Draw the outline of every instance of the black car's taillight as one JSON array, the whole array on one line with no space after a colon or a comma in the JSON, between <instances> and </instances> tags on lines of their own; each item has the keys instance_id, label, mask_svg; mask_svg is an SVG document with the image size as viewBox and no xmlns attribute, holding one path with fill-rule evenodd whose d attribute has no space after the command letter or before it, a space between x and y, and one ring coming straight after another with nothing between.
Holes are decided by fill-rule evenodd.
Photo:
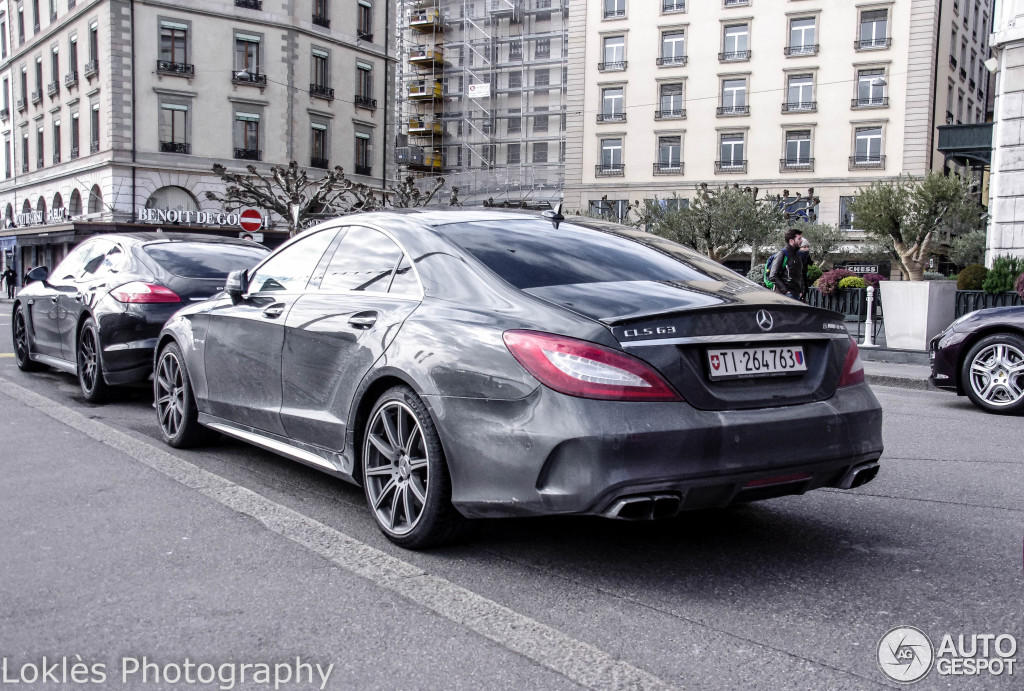
<instances>
[{"instance_id":1,"label":"black car's taillight","mask_svg":"<svg viewBox=\"0 0 1024 691\"><path fill-rule=\"evenodd\" d=\"M140 281L134 281L120 286L110 291L110 296L121 303L140 303L144 304L161 303L181 303L181 298L175 292L161 285L147 283Z\"/></svg>"},{"instance_id":2,"label":"black car's taillight","mask_svg":"<svg viewBox=\"0 0 1024 691\"><path fill-rule=\"evenodd\" d=\"M650 365L630 355L589 342L558 335L524 330L511 330L504 333L503 338L507 347L516 360L544 385L561 393L584 398L631 401L678 401L682 398Z\"/></svg>"},{"instance_id":3,"label":"black car's taillight","mask_svg":"<svg viewBox=\"0 0 1024 691\"><path fill-rule=\"evenodd\" d=\"M849 341L850 345L845 358L841 376L837 387L845 387L863 383L865 380L864 368L856 341L851 338Z\"/></svg>"}]
</instances>

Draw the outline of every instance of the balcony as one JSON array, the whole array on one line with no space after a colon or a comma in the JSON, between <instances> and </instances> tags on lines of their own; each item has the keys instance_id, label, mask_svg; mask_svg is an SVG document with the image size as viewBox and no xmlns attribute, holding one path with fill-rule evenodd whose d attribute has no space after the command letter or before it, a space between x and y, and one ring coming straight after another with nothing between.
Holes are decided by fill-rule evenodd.
<instances>
[{"instance_id":1,"label":"balcony","mask_svg":"<svg viewBox=\"0 0 1024 691\"><path fill-rule=\"evenodd\" d=\"M318 15L314 14L312 17L312 22L314 25L329 29L330 27L330 19L322 15Z\"/></svg>"},{"instance_id":2,"label":"balcony","mask_svg":"<svg viewBox=\"0 0 1024 691\"><path fill-rule=\"evenodd\" d=\"M237 7L259 11L263 10L262 9L262 0L235 0L234 4Z\"/></svg>"},{"instance_id":3,"label":"balcony","mask_svg":"<svg viewBox=\"0 0 1024 691\"><path fill-rule=\"evenodd\" d=\"M653 175L657 176L674 175L684 175L684 162L657 162L653 164Z\"/></svg>"},{"instance_id":4,"label":"balcony","mask_svg":"<svg viewBox=\"0 0 1024 691\"><path fill-rule=\"evenodd\" d=\"M686 119L686 109L682 108L675 108L677 109L656 110L654 116L656 120L669 119Z\"/></svg>"},{"instance_id":5,"label":"balcony","mask_svg":"<svg viewBox=\"0 0 1024 691\"><path fill-rule=\"evenodd\" d=\"M944 154L947 159L953 159L966 165L990 165L992 153L993 123L977 123L962 125L946 125L938 127L938 151Z\"/></svg>"},{"instance_id":6,"label":"balcony","mask_svg":"<svg viewBox=\"0 0 1024 691\"><path fill-rule=\"evenodd\" d=\"M157 73L166 75L194 77L194 64L182 63L159 60L157 62Z\"/></svg>"},{"instance_id":7,"label":"balcony","mask_svg":"<svg viewBox=\"0 0 1024 691\"><path fill-rule=\"evenodd\" d=\"M256 149L234 148L234 159L261 161L261 150Z\"/></svg>"},{"instance_id":8,"label":"balcony","mask_svg":"<svg viewBox=\"0 0 1024 691\"><path fill-rule=\"evenodd\" d=\"M673 56L669 57L661 57L657 58L656 63L659 66L683 66L687 64L687 56Z\"/></svg>"},{"instance_id":9,"label":"balcony","mask_svg":"<svg viewBox=\"0 0 1024 691\"><path fill-rule=\"evenodd\" d=\"M413 30L423 33L431 33L443 31L443 20L437 8L432 7L411 11L409 19L409 27Z\"/></svg>"},{"instance_id":10,"label":"balcony","mask_svg":"<svg viewBox=\"0 0 1024 691\"><path fill-rule=\"evenodd\" d=\"M817 101L799 101L797 102L784 102L782 105L782 112L785 113L800 112L804 113L817 111Z\"/></svg>"},{"instance_id":11,"label":"balcony","mask_svg":"<svg viewBox=\"0 0 1024 691\"><path fill-rule=\"evenodd\" d=\"M236 84L245 84L262 87L265 87L267 83L267 79L266 75L247 71L245 69L232 73L232 82Z\"/></svg>"},{"instance_id":12,"label":"balcony","mask_svg":"<svg viewBox=\"0 0 1024 691\"><path fill-rule=\"evenodd\" d=\"M98 153L100 149L100 143L97 139L90 142L90 153L93 154Z\"/></svg>"},{"instance_id":13,"label":"balcony","mask_svg":"<svg viewBox=\"0 0 1024 691\"><path fill-rule=\"evenodd\" d=\"M808 44L810 45L788 46L784 48L784 55L788 57L801 56L810 56L817 55L821 44Z\"/></svg>"},{"instance_id":14,"label":"balcony","mask_svg":"<svg viewBox=\"0 0 1024 691\"><path fill-rule=\"evenodd\" d=\"M626 15L625 9L605 9L603 13L603 18L606 19L624 18Z\"/></svg>"},{"instance_id":15,"label":"balcony","mask_svg":"<svg viewBox=\"0 0 1024 691\"><path fill-rule=\"evenodd\" d=\"M628 61L613 61L598 63L598 70L602 72L618 71L622 71L626 69L628 65Z\"/></svg>"},{"instance_id":16,"label":"balcony","mask_svg":"<svg viewBox=\"0 0 1024 691\"><path fill-rule=\"evenodd\" d=\"M359 95L354 96L354 105L357 107L371 110L375 110L377 107L377 100L370 97Z\"/></svg>"},{"instance_id":17,"label":"balcony","mask_svg":"<svg viewBox=\"0 0 1024 691\"><path fill-rule=\"evenodd\" d=\"M324 99L330 101L334 99L334 89L325 85L310 83L309 90L311 96Z\"/></svg>"},{"instance_id":18,"label":"balcony","mask_svg":"<svg viewBox=\"0 0 1024 691\"><path fill-rule=\"evenodd\" d=\"M749 61L751 58L751 51L750 50L722 52L717 55L720 62L732 62Z\"/></svg>"},{"instance_id":19,"label":"balcony","mask_svg":"<svg viewBox=\"0 0 1024 691\"><path fill-rule=\"evenodd\" d=\"M623 111L622 113L597 113L597 122L601 123L616 122L626 122L626 115Z\"/></svg>"},{"instance_id":20,"label":"balcony","mask_svg":"<svg viewBox=\"0 0 1024 691\"><path fill-rule=\"evenodd\" d=\"M70 90L72 87L77 86L78 82L78 71L74 71L64 76L64 84L66 88Z\"/></svg>"},{"instance_id":21,"label":"balcony","mask_svg":"<svg viewBox=\"0 0 1024 691\"><path fill-rule=\"evenodd\" d=\"M743 173L747 173L747 160L740 160L722 161L715 161L715 173L718 174Z\"/></svg>"},{"instance_id":22,"label":"balcony","mask_svg":"<svg viewBox=\"0 0 1024 691\"><path fill-rule=\"evenodd\" d=\"M884 169L885 165L885 155L862 154L849 157L849 170L862 169Z\"/></svg>"},{"instance_id":23,"label":"balcony","mask_svg":"<svg viewBox=\"0 0 1024 691\"><path fill-rule=\"evenodd\" d=\"M438 48L432 48L420 47L418 48L413 48L410 53L409 60L409 64L419 67L430 68L436 66L443 66L445 63L442 50Z\"/></svg>"},{"instance_id":24,"label":"balcony","mask_svg":"<svg viewBox=\"0 0 1024 691\"><path fill-rule=\"evenodd\" d=\"M69 152L69 160L73 160L78 159L79 155L79 148L76 146L72 146Z\"/></svg>"},{"instance_id":25,"label":"balcony","mask_svg":"<svg viewBox=\"0 0 1024 691\"><path fill-rule=\"evenodd\" d=\"M42 99L42 94L41 90L34 90L31 94L31 101L33 105L41 103Z\"/></svg>"},{"instance_id":26,"label":"balcony","mask_svg":"<svg viewBox=\"0 0 1024 691\"><path fill-rule=\"evenodd\" d=\"M36 168L39 169L43 169L44 167L44 160L42 157L38 157L36 162L37 164Z\"/></svg>"},{"instance_id":27,"label":"balcony","mask_svg":"<svg viewBox=\"0 0 1024 691\"><path fill-rule=\"evenodd\" d=\"M315 157L311 157L310 162L310 167L320 169L329 169L329 161L327 158Z\"/></svg>"},{"instance_id":28,"label":"balcony","mask_svg":"<svg viewBox=\"0 0 1024 691\"><path fill-rule=\"evenodd\" d=\"M870 108L877 108L888 107L888 97L869 97L867 98L855 98L851 100L851 108L855 109Z\"/></svg>"},{"instance_id":29,"label":"balcony","mask_svg":"<svg viewBox=\"0 0 1024 691\"><path fill-rule=\"evenodd\" d=\"M98 60L92 60L84 64L83 73L86 79L91 79L98 74Z\"/></svg>"},{"instance_id":30,"label":"balcony","mask_svg":"<svg viewBox=\"0 0 1024 691\"><path fill-rule=\"evenodd\" d=\"M57 10L55 10L50 13L49 19L51 24L55 23L57 20L58 15L56 11Z\"/></svg>"},{"instance_id":31,"label":"balcony","mask_svg":"<svg viewBox=\"0 0 1024 691\"><path fill-rule=\"evenodd\" d=\"M854 41L854 46L856 50L870 50L887 48L891 46L891 36L886 38L861 39Z\"/></svg>"},{"instance_id":32,"label":"balcony","mask_svg":"<svg viewBox=\"0 0 1024 691\"><path fill-rule=\"evenodd\" d=\"M441 135L443 132L443 125L438 119L430 117L418 116L409 117L408 124L408 133L412 135L423 136Z\"/></svg>"},{"instance_id":33,"label":"balcony","mask_svg":"<svg viewBox=\"0 0 1024 691\"><path fill-rule=\"evenodd\" d=\"M374 37L373 33L362 29L357 29L357 39L363 41L372 42Z\"/></svg>"},{"instance_id":34,"label":"balcony","mask_svg":"<svg viewBox=\"0 0 1024 691\"><path fill-rule=\"evenodd\" d=\"M740 106L721 106L716 109L716 114L719 116L744 116L749 115L749 106L744 105Z\"/></svg>"},{"instance_id":35,"label":"balcony","mask_svg":"<svg viewBox=\"0 0 1024 691\"><path fill-rule=\"evenodd\" d=\"M372 167L363 165L356 164L354 167L354 171L356 175L370 176L372 173Z\"/></svg>"},{"instance_id":36,"label":"balcony","mask_svg":"<svg viewBox=\"0 0 1024 691\"><path fill-rule=\"evenodd\" d=\"M662 6L662 10L664 13L677 12L684 12L686 9L685 0L663 0Z\"/></svg>"},{"instance_id":37,"label":"balcony","mask_svg":"<svg viewBox=\"0 0 1024 691\"><path fill-rule=\"evenodd\" d=\"M160 142L160 151L164 153L187 154L191 154L191 148L189 143L181 142Z\"/></svg>"},{"instance_id":38,"label":"balcony","mask_svg":"<svg viewBox=\"0 0 1024 691\"><path fill-rule=\"evenodd\" d=\"M725 0L724 5L726 7L734 7L747 6L750 4L750 0Z\"/></svg>"},{"instance_id":39,"label":"balcony","mask_svg":"<svg viewBox=\"0 0 1024 691\"><path fill-rule=\"evenodd\" d=\"M21 172L26 175L29 171L29 166L28 162L23 162L21 168Z\"/></svg>"},{"instance_id":40,"label":"balcony","mask_svg":"<svg viewBox=\"0 0 1024 691\"><path fill-rule=\"evenodd\" d=\"M800 159L801 158L794 159L784 158L780 160L779 172L814 172L814 159L810 158Z\"/></svg>"},{"instance_id":41,"label":"balcony","mask_svg":"<svg viewBox=\"0 0 1024 691\"><path fill-rule=\"evenodd\" d=\"M22 97L16 100L16 110L21 113L27 109L27 104L26 99Z\"/></svg>"},{"instance_id":42,"label":"balcony","mask_svg":"<svg viewBox=\"0 0 1024 691\"><path fill-rule=\"evenodd\" d=\"M40 23L37 21L33 23L33 35L38 34L41 28Z\"/></svg>"},{"instance_id":43,"label":"balcony","mask_svg":"<svg viewBox=\"0 0 1024 691\"><path fill-rule=\"evenodd\" d=\"M9 108L2 108L0 111L0 120L4 121L6 122L10 117L10 112Z\"/></svg>"},{"instance_id":44,"label":"balcony","mask_svg":"<svg viewBox=\"0 0 1024 691\"><path fill-rule=\"evenodd\" d=\"M47 93L51 98L58 94L60 85L58 81L51 81L47 86Z\"/></svg>"},{"instance_id":45,"label":"balcony","mask_svg":"<svg viewBox=\"0 0 1024 691\"><path fill-rule=\"evenodd\" d=\"M53 164L56 165L60 163L61 163L61 154L58 152L53 154Z\"/></svg>"},{"instance_id":46,"label":"balcony","mask_svg":"<svg viewBox=\"0 0 1024 691\"><path fill-rule=\"evenodd\" d=\"M624 176L624 164L615 164L609 163L607 164L599 164L595 166L595 177L619 177Z\"/></svg>"},{"instance_id":47,"label":"balcony","mask_svg":"<svg viewBox=\"0 0 1024 691\"><path fill-rule=\"evenodd\" d=\"M439 99L443 96L441 83L436 81L424 81L413 82L409 84L408 93L410 99L419 100L430 100Z\"/></svg>"}]
</instances>

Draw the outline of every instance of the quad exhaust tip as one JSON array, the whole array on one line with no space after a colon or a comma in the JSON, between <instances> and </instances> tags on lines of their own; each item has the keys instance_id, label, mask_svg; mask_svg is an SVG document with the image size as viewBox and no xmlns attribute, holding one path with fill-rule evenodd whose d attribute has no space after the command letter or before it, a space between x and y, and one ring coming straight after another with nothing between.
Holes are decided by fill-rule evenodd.
<instances>
[{"instance_id":1,"label":"quad exhaust tip","mask_svg":"<svg viewBox=\"0 0 1024 691\"><path fill-rule=\"evenodd\" d=\"M622 520L649 520L673 517L679 512L681 501L681 496L676 494L651 494L649 495L636 495L620 498L603 514L607 517Z\"/></svg>"},{"instance_id":2,"label":"quad exhaust tip","mask_svg":"<svg viewBox=\"0 0 1024 691\"><path fill-rule=\"evenodd\" d=\"M844 476L837 486L839 489L851 489L856 488L868 483L876 477L880 469L878 462L868 462L856 466L850 469Z\"/></svg>"}]
</instances>

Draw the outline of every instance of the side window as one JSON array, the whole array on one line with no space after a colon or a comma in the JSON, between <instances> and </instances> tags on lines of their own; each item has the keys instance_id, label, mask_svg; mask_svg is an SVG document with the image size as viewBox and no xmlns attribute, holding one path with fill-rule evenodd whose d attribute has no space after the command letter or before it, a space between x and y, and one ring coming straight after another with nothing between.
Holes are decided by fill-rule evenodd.
<instances>
[{"instance_id":1,"label":"side window","mask_svg":"<svg viewBox=\"0 0 1024 691\"><path fill-rule=\"evenodd\" d=\"M337 229L327 229L309 234L272 257L250 276L249 292L282 291L294 292L304 290L323 254L337 233Z\"/></svg>"},{"instance_id":2,"label":"side window","mask_svg":"<svg viewBox=\"0 0 1024 691\"><path fill-rule=\"evenodd\" d=\"M404 257L395 273L389 292L390 294L403 296L418 297L420 292L419 286L414 272L408 258Z\"/></svg>"},{"instance_id":3,"label":"side window","mask_svg":"<svg viewBox=\"0 0 1024 691\"><path fill-rule=\"evenodd\" d=\"M95 243L85 243L72 250L58 265L55 269L52 275L54 280L59 282L72 280L77 276L90 253L92 248Z\"/></svg>"},{"instance_id":4,"label":"side window","mask_svg":"<svg viewBox=\"0 0 1024 691\"><path fill-rule=\"evenodd\" d=\"M366 291L386 294L390 285L393 271L404 256L400 248L389 238L379 231L364 227L355 226L350 228L335 252L320 285L320 290L328 292L351 291Z\"/></svg>"},{"instance_id":5,"label":"side window","mask_svg":"<svg viewBox=\"0 0 1024 691\"><path fill-rule=\"evenodd\" d=\"M86 256L81 269L76 276L76 280L91 280L99 271L105 260L107 255L115 245L107 241L97 241L92 243Z\"/></svg>"},{"instance_id":6,"label":"side window","mask_svg":"<svg viewBox=\"0 0 1024 691\"><path fill-rule=\"evenodd\" d=\"M96 272L96 275L101 275L113 272L114 273L118 272L124 265L126 258L125 254L120 246L116 245L105 254L104 258Z\"/></svg>"}]
</instances>

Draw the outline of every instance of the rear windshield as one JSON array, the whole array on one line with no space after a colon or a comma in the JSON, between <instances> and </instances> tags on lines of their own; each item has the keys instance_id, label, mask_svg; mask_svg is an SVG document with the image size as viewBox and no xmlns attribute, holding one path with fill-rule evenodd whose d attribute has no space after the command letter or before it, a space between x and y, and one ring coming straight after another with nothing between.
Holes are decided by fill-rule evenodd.
<instances>
[{"instance_id":1,"label":"rear windshield","mask_svg":"<svg viewBox=\"0 0 1024 691\"><path fill-rule=\"evenodd\" d=\"M737 275L722 266L675 244L654 236L635 239L604 230L597 230L562 222L556 230L548 220L517 221L480 221L440 226L436 229L451 241L472 255L512 285L520 289L572 284L629 281L681 281L734 280Z\"/></svg>"},{"instance_id":2,"label":"rear windshield","mask_svg":"<svg viewBox=\"0 0 1024 691\"><path fill-rule=\"evenodd\" d=\"M261 247L215 243L193 242L166 242L145 245L144 250L162 267L169 272L180 277L191 278L225 278L230 271L251 268L265 257L269 250Z\"/></svg>"}]
</instances>

